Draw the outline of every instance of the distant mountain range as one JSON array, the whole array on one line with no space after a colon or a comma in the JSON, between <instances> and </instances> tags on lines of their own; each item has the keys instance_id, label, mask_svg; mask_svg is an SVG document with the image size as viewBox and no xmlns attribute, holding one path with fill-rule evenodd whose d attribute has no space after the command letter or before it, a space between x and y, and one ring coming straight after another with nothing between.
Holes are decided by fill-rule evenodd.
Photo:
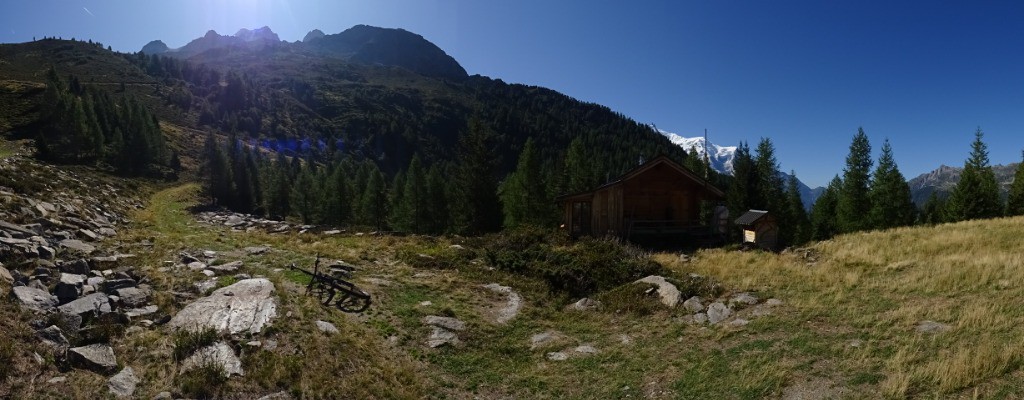
<instances>
[{"instance_id":1,"label":"distant mountain range","mask_svg":"<svg viewBox=\"0 0 1024 400\"><path fill-rule=\"evenodd\" d=\"M937 193L941 198L947 196L954 188L959 181L962 168L943 165L930 172L922 174L908 181L914 202L920 206L924 204L933 192ZM1016 168L1020 163L1012 163L1007 165L994 165L993 170L1000 187L1001 194L1005 197L1013 180Z\"/></svg>"},{"instance_id":2,"label":"distant mountain range","mask_svg":"<svg viewBox=\"0 0 1024 400\"><path fill-rule=\"evenodd\" d=\"M693 137L689 138L670 132L659 130L659 132L668 138L672 143L677 145L687 151L694 148L698 154L703 157L707 148L709 162L714 170L720 173L732 176L734 172L733 169L733 161L737 147L735 146L721 146L708 141L705 147L705 137ZM801 197L804 207L809 210L816 200L825 191L824 187L811 188L798 179L797 179ZM788 181L789 174L780 171L780 174Z\"/></svg>"}]
</instances>

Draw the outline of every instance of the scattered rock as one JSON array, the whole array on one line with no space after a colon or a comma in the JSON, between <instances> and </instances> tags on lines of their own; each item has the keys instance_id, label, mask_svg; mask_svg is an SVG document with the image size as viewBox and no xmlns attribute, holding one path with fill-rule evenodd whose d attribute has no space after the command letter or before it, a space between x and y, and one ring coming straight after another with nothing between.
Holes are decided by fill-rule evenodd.
<instances>
[{"instance_id":1,"label":"scattered rock","mask_svg":"<svg viewBox=\"0 0 1024 400\"><path fill-rule=\"evenodd\" d=\"M48 380L47 381L48 384L56 384L65 382L67 378L63 376L57 376L59 377L55 377Z\"/></svg>"},{"instance_id":2,"label":"scattered rock","mask_svg":"<svg viewBox=\"0 0 1024 400\"><path fill-rule=\"evenodd\" d=\"M155 314L159 309L159 307L155 305L149 305L144 307L131 309L124 311L125 315L129 318L135 318L148 315Z\"/></svg>"},{"instance_id":3,"label":"scattered rock","mask_svg":"<svg viewBox=\"0 0 1024 400\"><path fill-rule=\"evenodd\" d=\"M329 322L319 320L314 322L319 330L326 333L333 334L340 333L336 326Z\"/></svg>"},{"instance_id":4,"label":"scattered rock","mask_svg":"<svg viewBox=\"0 0 1024 400\"><path fill-rule=\"evenodd\" d=\"M759 299L752 294L747 292L743 292L736 295L732 297L729 301L730 304L754 305L758 303Z\"/></svg>"},{"instance_id":5,"label":"scattered rock","mask_svg":"<svg viewBox=\"0 0 1024 400\"><path fill-rule=\"evenodd\" d=\"M213 289L217 286L218 282L217 278L213 278L204 281L196 282L193 285L198 293L202 294L208 291Z\"/></svg>"},{"instance_id":6,"label":"scattered rock","mask_svg":"<svg viewBox=\"0 0 1024 400\"><path fill-rule=\"evenodd\" d=\"M120 299L121 303L127 307L131 307L133 308L140 307L146 304L151 294L151 290L143 284L143 287L133 287L118 289L116 290L116 294Z\"/></svg>"},{"instance_id":7,"label":"scattered rock","mask_svg":"<svg viewBox=\"0 0 1024 400\"><path fill-rule=\"evenodd\" d=\"M457 334L444 328L434 326L426 344L431 348L436 348L447 344L454 345L460 344Z\"/></svg>"},{"instance_id":8,"label":"scattered rock","mask_svg":"<svg viewBox=\"0 0 1024 400\"><path fill-rule=\"evenodd\" d=\"M36 250L39 255L41 259L49 260L53 260L55 258L56 252L52 247L46 246L38 246Z\"/></svg>"},{"instance_id":9,"label":"scattered rock","mask_svg":"<svg viewBox=\"0 0 1024 400\"><path fill-rule=\"evenodd\" d=\"M580 345L573 349L574 352L582 354L595 354L599 351L597 349L590 345Z\"/></svg>"},{"instance_id":10,"label":"scattered rock","mask_svg":"<svg viewBox=\"0 0 1024 400\"><path fill-rule=\"evenodd\" d=\"M853 339L848 342L848 346L850 347L857 348L861 347L863 345L863 341L859 339Z\"/></svg>"},{"instance_id":11,"label":"scattered rock","mask_svg":"<svg viewBox=\"0 0 1024 400\"><path fill-rule=\"evenodd\" d=\"M636 281L636 283L644 283L654 285L658 287L657 289L661 302L668 307L674 307L678 304L681 294L676 286L666 281L664 277L653 275L651 275Z\"/></svg>"},{"instance_id":12,"label":"scattered rock","mask_svg":"<svg viewBox=\"0 0 1024 400\"><path fill-rule=\"evenodd\" d=\"M68 357L73 366L90 370L101 373L108 373L113 371L117 366L117 362L113 351L110 346L102 344L94 344L86 346L72 348L68 352Z\"/></svg>"},{"instance_id":13,"label":"scattered rock","mask_svg":"<svg viewBox=\"0 0 1024 400\"><path fill-rule=\"evenodd\" d=\"M947 331L951 329L950 325L928 320L924 320L926 321L922 321L917 325L916 330L921 333L930 334L935 334Z\"/></svg>"},{"instance_id":14,"label":"scattered rock","mask_svg":"<svg viewBox=\"0 0 1024 400\"><path fill-rule=\"evenodd\" d=\"M564 361L568 359L568 355L566 353L562 352L550 352L546 354L547 359L551 361Z\"/></svg>"},{"instance_id":15,"label":"scattered rock","mask_svg":"<svg viewBox=\"0 0 1024 400\"><path fill-rule=\"evenodd\" d=\"M193 302L177 313L170 321L170 325L175 328L197 331L209 327L221 332L226 332L231 334L248 333L256 334L262 331L276 315L276 303L273 297L274 285L266 278L256 278L239 281L229 286L218 289L209 296Z\"/></svg>"},{"instance_id":16,"label":"scattered rock","mask_svg":"<svg viewBox=\"0 0 1024 400\"><path fill-rule=\"evenodd\" d=\"M588 298L583 298L569 306L571 309L581 311L590 311L599 308L601 302Z\"/></svg>"},{"instance_id":17,"label":"scattered rock","mask_svg":"<svg viewBox=\"0 0 1024 400\"><path fill-rule=\"evenodd\" d=\"M705 308L700 297L694 296L683 302L683 307L689 311L695 313L703 311Z\"/></svg>"},{"instance_id":18,"label":"scattered rock","mask_svg":"<svg viewBox=\"0 0 1024 400\"><path fill-rule=\"evenodd\" d=\"M207 268L207 266L205 263L198 261L194 261L187 264L187 268L194 271L199 271L203 270Z\"/></svg>"},{"instance_id":19,"label":"scattered rock","mask_svg":"<svg viewBox=\"0 0 1024 400\"><path fill-rule=\"evenodd\" d=\"M287 392L283 391L264 396L256 400L290 400L294 398Z\"/></svg>"},{"instance_id":20,"label":"scattered rock","mask_svg":"<svg viewBox=\"0 0 1024 400\"><path fill-rule=\"evenodd\" d=\"M511 320L517 316L522 306L522 300L521 296L509 287L500 285L496 283L491 283L483 287L500 294L505 294L507 297L507 301L505 306L498 310L495 320L498 323L505 323Z\"/></svg>"},{"instance_id":21,"label":"scattered rock","mask_svg":"<svg viewBox=\"0 0 1024 400\"><path fill-rule=\"evenodd\" d=\"M48 327L38 331L37 334L43 342L57 348L66 348L70 344L67 338L63 334L60 328L55 325L52 325Z\"/></svg>"},{"instance_id":22,"label":"scattered rock","mask_svg":"<svg viewBox=\"0 0 1024 400\"><path fill-rule=\"evenodd\" d=\"M430 301L424 301L417 304L421 307L427 307L432 305L434 304Z\"/></svg>"},{"instance_id":23,"label":"scattered rock","mask_svg":"<svg viewBox=\"0 0 1024 400\"><path fill-rule=\"evenodd\" d=\"M265 253L269 250L269 248L265 246L256 246L252 247L248 247L244 248L244 251L250 255L259 255Z\"/></svg>"},{"instance_id":24,"label":"scattered rock","mask_svg":"<svg viewBox=\"0 0 1024 400\"><path fill-rule=\"evenodd\" d=\"M776 307L780 306L784 304L780 299L773 298L769 298L764 304L765 306L770 307Z\"/></svg>"},{"instance_id":25,"label":"scattered rock","mask_svg":"<svg viewBox=\"0 0 1024 400\"><path fill-rule=\"evenodd\" d=\"M169 400L173 399L172 393L164 391L159 393L155 396L154 396L152 400Z\"/></svg>"},{"instance_id":26,"label":"scattered rock","mask_svg":"<svg viewBox=\"0 0 1024 400\"><path fill-rule=\"evenodd\" d=\"M0 281L10 284L14 282L14 279L8 269L4 267L0 263Z\"/></svg>"},{"instance_id":27,"label":"scattered rock","mask_svg":"<svg viewBox=\"0 0 1024 400\"><path fill-rule=\"evenodd\" d=\"M530 349L533 350L540 348L549 346L562 341L565 338L562 334L556 331L548 331L532 335L530 339Z\"/></svg>"},{"instance_id":28,"label":"scattered rock","mask_svg":"<svg viewBox=\"0 0 1024 400\"><path fill-rule=\"evenodd\" d=\"M746 326L751 321L741 318L737 318L725 324L729 327L734 328L736 328Z\"/></svg>"},{"instance_id":29,"label":"scattered rock","mask_svg":"<svg viewBox=\"0 0 1024 400\"><path fill-rule=\"evenodd\" d=\"M182 371L186 371L193 368L211 364L216 366L222 368L226 376L239 375L244 375L240 360L229 345L223 342L218 342L214 344L198 350L182 363Z\"/></svg>"},{"instance_id":30,"label":"scattered rock","mask_svg":"<svg viewBox=\"0 0 1024 400\"><path fill-rule=\"evenodd\" d=\"M97 249L91 245L75 239L66 239L59 242L59 243L63 248L77 252L85 254L89 254L93 253Z\"/></svg>"},{"instance_id":31,"label":"scattered rock","mask_svg":"<svg viewBox=\"0 0 1024 400\"><path fill-rule=\"evenodd\" d=\"M708 322L713 325L718 323L722 321L731 316L732 312L728 307L724 304L720 302L714 302L708 306L707 313Z\"/></svg>"},{"instance_id":32,"label":"scattered rock","mask_svg":"<svg viewBox=\"0 0 1024 400\"><path fill-rule=\"evenodd\" d=\"M12 288L12 296L16 298L22 307L41 312L51 309L58 305L58 299L44 290L39 289L26 286L17 286Z\"/></svg>"},{"instance_id":33,"label":"scattered rock","mask_svg":"<svg viewBox=\"0 0 1024 400\"><path fill-rule=\"evenodd\" d=\"M243 261L235 261L233 262L227 263L219 265L209 265L208 267L209 269L219 273L231 273L236 271L243 266Z\"/></svg>"},{"instance_id":34,"label":"scattered rock","mask_svg":"<svg viewBox=\"0 0 1024 400\"><path fill-rule=\"evenodd\" d=\"M108 389L115 397L129 397L133 396L136 386L141 381L134 373L133 369L130 367L125 367L122 371L112 377L108 381Z\"/></svg>"},{"instance_id":35,"label":"scattered rock","mask_svg":"<svg viewBox=\"0 0 1024 400\"><path fill-rule=\"evenodd\" d=\"M431 315L423 318L423 323L427 325L433 326L455 331L461 331L465 329L465 324L463 321L450 317L444 317Z\"/></svg>"}]
</instances>

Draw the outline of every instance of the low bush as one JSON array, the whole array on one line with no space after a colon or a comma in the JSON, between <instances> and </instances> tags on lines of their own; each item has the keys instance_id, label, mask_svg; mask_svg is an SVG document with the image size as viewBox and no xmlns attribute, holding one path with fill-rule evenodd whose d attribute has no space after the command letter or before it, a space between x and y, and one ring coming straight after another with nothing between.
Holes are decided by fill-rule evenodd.
<instances>
[{"instance_id":1,"label":"low bush","mask_svg":"<svg viewBox=\"0 0 1024 400\"><path fill-rule=\"evenodd\" d=\"M664 275L668 273L661 265L649 259L646 254L637 248L608 239L583 238L573 243L568 242L556 233L541 231L534 229L526 229L497 234L485 248L485 254L489 263L498 268L522 275L543 279L551 291L567 293L574 297L586 296L598 291L607 290L648 275Z\"/></svg>"},{"instance_id":2,"label":"low bush","mask_svg":"<svg viewBox=\"0 0 1024 400\"><path fill-rule=\"evenodd\" d=\"M181 395L190 398L206 399L219 397L229 378L222 367L212 363L197 366L178 375L175 380Z\"/></svg>"},{"instance_id":3,"label":"low bush","mask_svg":"<svg viewBox=\"0 0 1024 400\"><path fill-rule=\"evenodd\" d=\"M198 331L180 330L175 333L174 338L174 348L173 355L175 360L180 362L200 349L213 344L218 340L219 336L216 330L209 328Z\"/></svg>"}]
</instances>

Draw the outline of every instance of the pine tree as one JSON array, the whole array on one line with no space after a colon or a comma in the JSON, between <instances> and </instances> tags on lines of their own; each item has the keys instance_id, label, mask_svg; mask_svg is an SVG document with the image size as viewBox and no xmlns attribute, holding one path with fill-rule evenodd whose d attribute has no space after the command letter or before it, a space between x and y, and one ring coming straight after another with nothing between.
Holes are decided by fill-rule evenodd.
<instances>
[{"instance_id":1,"label":"pine tree","mask_svg":"<svg viewBox=\"0 0 1024 400\"><path fill-rule=\"evenodd\" d=\"M729 186L726 198L730 215L737 217L749 210L755 208L759 185L755 165L748 146L746 142L740 142L735 153L732 161L734 178L732 184Z\"/></svg>"},{"instance_id":2,"label":"pine tree","mask_svg":"<svg viewBox=\"0 0 1024 400\"><path fill-rule=\"evenodd\" d=\"M292 211L298 215L304 224L308 224L312 222L315 217L314 211L316 207L315 200L319 197L316 192L315 181L311 166L303 169L298 175L297 179L292 187L290 202L292 206Z\"/></svg>"},{"instance_id":3,"label":"pine tree","mask_svg":"<svg viewBox=\"0 0 1024 400\"><path fill-rule=\"evenodd\" d=\"M795 175L795 171L791 171L787 183L786 200L787 198L788 212L786 217L789 218L788 223L779 227L789 230L783 235L786 240L785 245L797 245L805 243L810 239L811 233L810 222L800 195L798 181Z\"/></svg>"},{"instance_id":4,"label":"pine tree","mask_svg":"<svg viewBox=\"0 0 1024 400\"><path fill-rule=\"evenodd\" d=\"M975 139L972 144L972 150L961 174L960 180L949 197L947 214L951 221L958 221L985 218L992 218L1001 215L1003 208L1000 197L998 185L993 171L989 163L987 147L982 140L983 132L979 127L975 134Z\"/></svg>"},{"instance_id":5,"label":"pine tree","mask_svg":"<svg viewBox=\"0 0 1024 400\"><path fill-rule=\"evenodd\" d=\"M201 166L200 173L204 180L202 188L204 193L209 197L214 205L230 203L233 192L231 170L226 157L213 134L209 134L204 144L203 157L203 162Z\"/></svg>"},{"instance_id":6,"label":"pine tree","mask_svg":"<svg viewBox=\"0 0 1024 400\"><path fill-rule=\"evenodd\" d=\"M845 233L867 229L871 227L869 216L871 205L869 193L871 182L870 170L872 165L871 154L871 147L867 136L864 132L863 128L859 128L857 134L854 135L846 161L841 187L838 194L838 200L836 208L836 225L838 232Z\"/></svg>"},{"instance_id":7,"label":"pine tree","mask_svg":"<svg viewBox=\"0 0 1024 400\"><path fill-rule=\"evenodd\" d=\"M592 160L589 160L586 154L583 142L581 137L577 136L571 141L566 153L563 171L565 184L563 185L566 194L578 193L593 189L595 182Z\"/></svg>"},{"instance_id":8,"label":"pine tree","mask_svg":"<svg viewBox=\"0 0 1024 400\"><path fill-rule=\"evenodd\" d=\"M339 162L327 178L327 183L325 187L324 199L322 215L325 222L336 226L346 223L351 220L352 206L352 197L350 194L350 185L347 174Z\"/></svg>"},{"instance_id":9,"label":"pine tree","mask_svg":"<svg viewBox=\"0 0 1024 400\"><path fill-rule=\"evenodd\" d=\"M1024 160L1018 164L1014 175L1014 179L1010 187L1007 201L1006 214L1008 216L1024 215ZM1024 157L1024 152L1022 152L1022 157Z\"/></svg>"},{"instance_id":10,"label":"pine tree","mask_svg":"<svg viewBox=\"0 0 1024 400\"><path fill-rule=\"evenodd\" d=\"M438 234L443 233L448 230L450 217L449 210L446 181L439 166L435 163L431 168L427 176L429 224L427 232L434 234Z\"/></svg>"},{"instance_id":11,"label":"pine tree","mask_svg":"<svg viewBox=\"0 0 1024 400\"><path fill-rule=\"evenodd\" d=\"M369 177L363 194L361 197L362 202L361 206L362 212L368 223L380 230L384 229L386 225L386 218L388 211L387 187L384 183L384 176L374 164L369 173Z\"/></svg>"},{"instance_id":12,"label":"pine tree","mask_svg":"<svg viewBox=\"0 0 1024 400\"><path fill-rule=\"evenodd\" d=\"M459 155L460 164L456 173L456 181L453 213L456 230L461 233L475 235L498 230L501 224L502 213L497 193L497 185L495 177L495 155L490 147L490 136L480 121L475 118L470 121L468 132L460 138Z\"/></svg>"},{"instance_id":13,"label":"pine tree","mask_svg":"<svg viewBox=\"0 0 1024 400\"><path fill-rule=\"evenodd\" d=\"M885 229L913 224L916 217L916 207L913 202L909 186L904 177L899 171L893 156L891 146L887 138L883 144L876 169L873 175L873 181L869 193L871 208L869 213L872 229Z\"/></svg>"},{"instance_id":14,"label":"pine tree","mask_svg":"<svg viewBox=\"0 0 1024 400\"><path fill-rule=\"evenodd\" d=\"M757 153L754 159L755 169L757 177L757 191L756 200L753 204L754 207L765 210L785 218L788 207L785 200L783 179L780 175L779 166L774 154L774 147L770 139L762 138L756 149ZM786 223L784 220L779 223Z\"/></svg>"},{"instance_id":15,"label":"pine tree","mask_svg":"<svg viewBox=\"0 0 1024 400\"><path fill-rule=\"evenodd\" d=\"M406 172L404 185L404 189L399 203L395 204L397 210L398 220L393 223L397 228L416 233L422 233L426 231L429 225L428 196L425 173L418 155L414 155Z\"/></svg>"},{"instance_id":16,"label":"pine tree","mask_svg":"<svg viewBox=\"0 0 1024 400\"><path fill-rule=\"evenodd\" d=\"M504 227L509 228L524 225L543 226L550 222L552 200L548 198L547 192L543 181L540 160L536 152L532 138L526 140L526 142L519 158L516 170L507 177L501 188L502 208L504 212Z\"/></svg>"},{"instance_id":17,"label":"pine tree","mask_svg":"<svg viewBox=\"0 0 1024 400\"><path fill-rule=\"evenodd\" d=\"M924 224L933 225L944 222L947 220L946 200L939 197L936 192L932 192L922 208L920 215L920 222Z\"/></svg>"},{"instance_id":18,"label":"pine tree","mask_svg":"<svg viewBox=\"0 0 1024 400\"><path fill-rule=\"evenodd\" d=\"M822 195L818 198L811 210L811 238L814 240L826 240L832 238L835 234L839 233L836 218L839 194L843 184L839 176L835 176L826 188Z\"/></svg>"}]
</instances>

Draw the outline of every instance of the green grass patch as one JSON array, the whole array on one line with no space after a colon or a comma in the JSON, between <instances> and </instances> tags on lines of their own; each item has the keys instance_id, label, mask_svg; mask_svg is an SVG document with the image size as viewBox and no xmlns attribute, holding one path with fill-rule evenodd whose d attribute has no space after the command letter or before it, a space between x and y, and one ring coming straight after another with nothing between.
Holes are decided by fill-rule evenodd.
<instances>
[{"instance_id":1,"label":"green grass patch","mask_svg":"<svg viewBox=\"0 0 1024 400\"><path fill-rule=\"evenodd\" d=\"M173 356L175 360L182 361L200 349L213 344L219 339L219 335L215 329L207 328L197 331L192 331L184 329L175 332L173 341L174 345Z\"/></svg>"}]
</instances>

